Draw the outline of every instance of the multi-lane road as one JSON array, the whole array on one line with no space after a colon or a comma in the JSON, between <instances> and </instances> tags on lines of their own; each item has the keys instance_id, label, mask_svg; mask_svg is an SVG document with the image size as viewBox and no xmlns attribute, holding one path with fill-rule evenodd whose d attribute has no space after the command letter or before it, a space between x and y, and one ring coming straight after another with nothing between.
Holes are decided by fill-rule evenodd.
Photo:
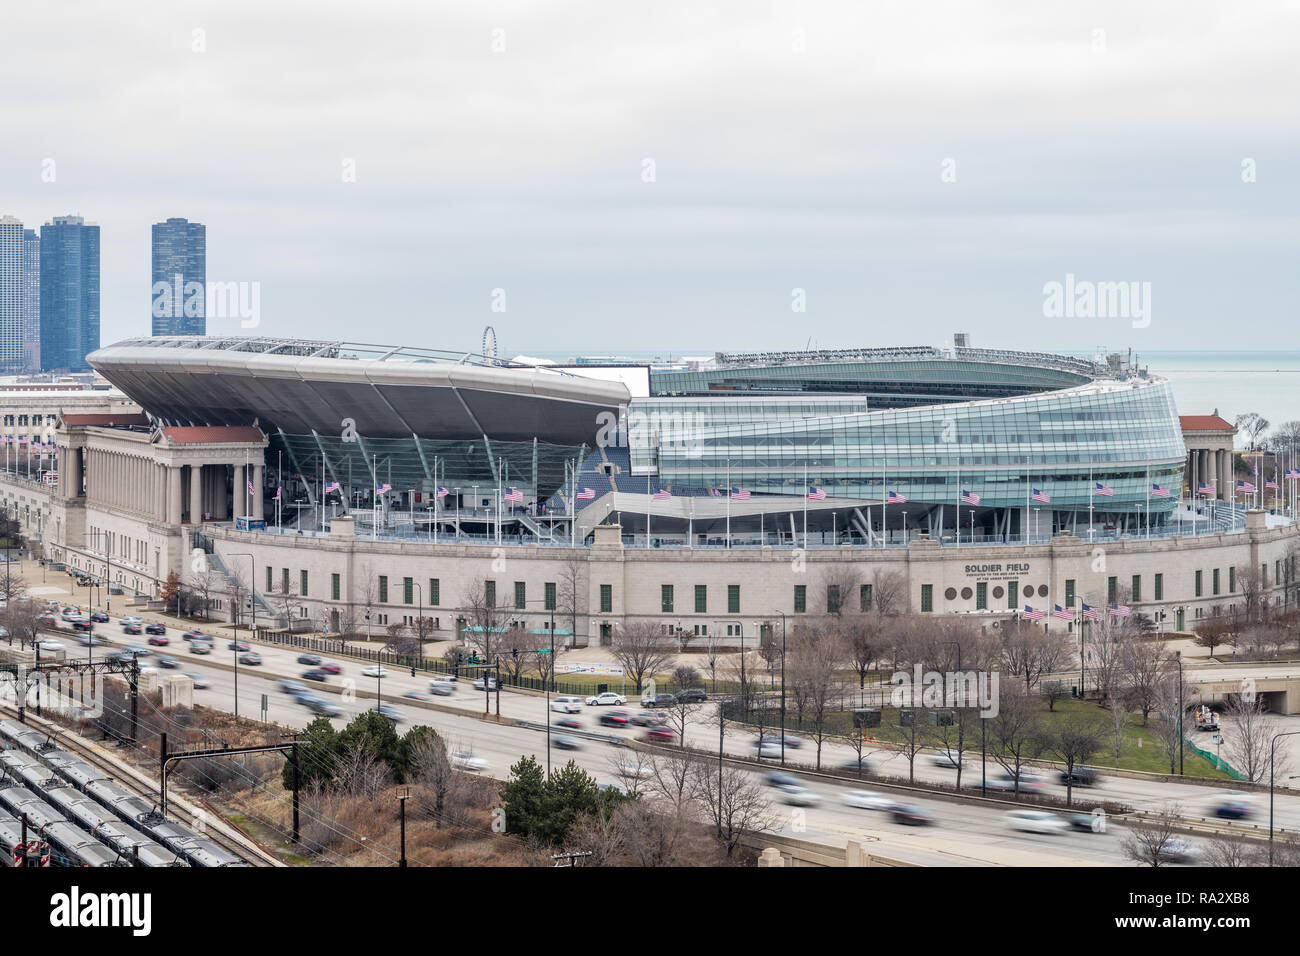
<instances>
[{"instance_id":1,"label":"multi-lane road","mask_svg":"<svg viewBox=\"0 0 1300 956\"><path fill-rule=\"evenodd\" d=\"M1111 819L1105 833L1070 832L1041 836L1011 830L1002 817L1011 806L1003 801L956 801L939 796L890 791L870 782L837 782L811 775L804 782L821 800L812 807L782 805L780 792L772 789L774 830L841 847L847 840L862 840L869 852L926 865L1112 865L1125 863L1119 844L1125 827ZM410 691L428 691L428 678L390 667L382 680L362 676L363 662L335 657L343 672L324 685L302 680L322 697L337 702L343 711L335 726L374 706L376 693L400 715L398 731L424 723L447 737L453 750L469 750L488 761L486 773L503 779L519 756L531 754L545 764L547 707L544 696L503 690L500 697L501 722L482 720L486 697L461 680L453 696L432 698L437 709L401 696ZM264 663L238 666L238 713L260 719L265 695L267 719L295 729L305 726L315 715L278 689L281 678L299 679L308 666L297 662L297 649L254 644ZM1111 776L1091 788L1074 790L1077 805L1085 812L1105 800L1151 811L1176 802L1185 817L1210 817L1224 791L1218 787ZM160 673L198 673L211 684L194 692L195 703L233 711L236 681L235 658L226 638L216 638L212 656L192 655L176 629L169 629L169 646L152 650L178 659L179 669ZM579 716L584 730L579 751L552 749L551 759L556 765L571 759L602 782L623 783L614 765L630 751L617 742L638 740L640 729L617 730L597 724L598 708L586 707ZM844 806L841 795L853 788L878 789L930 812L937 824L931 827L908 827L892 822L889 814ZM693 748L717 750L717 710L710 704L699 707L686 736ZM123 635L119 618L96 626L96 657L106 653L105 639L117 646L145 643L145 635ZM1290 794L1276 798L1276 826L1289 830L1300 829L1300 798ZM905 778L907 763L900 753L880 750L866 755L876 771ZM955 781L956 771L935 766L928 754L916 759L917 784ZM753 757L755 735L729 728L723 748L727 755ZM1267 794L1252 796L1256 816L1237 825L1243 832L1267 825ZM823 748L823 765L836 767L855 758L846 745L827 743ZM812 765L812 742L786 750L787 767ZM962 784L979 788L980 756L976 747ZM89 654L70 630L60 635L70 658ZM1048 770L1043 790L1064 796L1064 790ZM990 779L1002 769L989 761ZM488 705L496 711L495 692ZM552 737L565 731L552 726Z\"/></svg>"}]
</instances>

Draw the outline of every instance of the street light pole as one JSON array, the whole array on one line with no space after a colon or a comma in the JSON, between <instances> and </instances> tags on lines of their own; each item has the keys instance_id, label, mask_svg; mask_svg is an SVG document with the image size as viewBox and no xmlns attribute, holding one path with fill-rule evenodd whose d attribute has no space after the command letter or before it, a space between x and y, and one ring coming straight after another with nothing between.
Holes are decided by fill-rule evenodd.
<instances>
[{"instance_id":1,"label":"street light pole","mask_svg":"<svg viewBox=\"0 0 1300 956\"><path fill-rule=\"evenodd\" d=\"M782 619L782 644L781 667L781 677L782 681L780 714L781 728L781 766L785 767L786 719L786 686L785 673L786 651L786 614L778 609L776 613L780 614Z\"/></svg>"},{"instance_id":2,"label":"street light pole","mask_svg":"<svg viewBox=\"0 0 1300 956\"><path fill-rule=\"evenodd\" d=\"M250 561L250 605L252 612L252 634L256 634L256 607L254 590L255 584L255 561L253 553L232 553L230 557L248 557ZM236 629L234 640L234 716L238 718L238 679L239 645L238 634Z\"/></svg>"}]
</instances>

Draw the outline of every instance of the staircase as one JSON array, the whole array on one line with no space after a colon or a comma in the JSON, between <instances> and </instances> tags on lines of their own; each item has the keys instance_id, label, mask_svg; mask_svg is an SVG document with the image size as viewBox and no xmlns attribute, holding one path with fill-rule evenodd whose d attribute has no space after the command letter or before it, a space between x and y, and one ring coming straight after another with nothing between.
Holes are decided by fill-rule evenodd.
<instances>
[{"instance_id":1,"label":"staircase","mask_svg":"<svg viewBox=\"0 0 1300 956\"><path fill-rule=\"evenodd\" d=\"M261 612L258 617L268 621L273 621L277 627L283 628L287 626L284 616L275 610L255 588L250 588L249 592L257 609ZM245 586L232 574L217 552L213 550L207 553L208 562L213 569L222 574L227 583L227 590L232 593L239 590L243 590Z\"/></svg>"}]
</instances>

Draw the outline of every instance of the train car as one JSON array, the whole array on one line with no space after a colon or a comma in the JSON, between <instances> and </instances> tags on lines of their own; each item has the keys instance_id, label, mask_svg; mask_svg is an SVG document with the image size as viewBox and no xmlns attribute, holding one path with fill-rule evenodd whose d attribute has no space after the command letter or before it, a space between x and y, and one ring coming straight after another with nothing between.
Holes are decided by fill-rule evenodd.
<instances>
[{"instance_id":1,"label":"train car","mask_svg":"<svg viewBox=\"0 0 1300 956\"><path fill-rule=\"evenodd\" d=\"M17 867L21 859L23 847L21 820L4 813L0 814L0 866ZM25 865L29 867L49 867L50 853L48 842L39 838L30 826L27 832L26 853L27 859Z\"/></svg>"},{"instance_id":2,"label":"train car","mask_svg":"<svg viewBox=\"0 0 1300 956\"><path fill-rule=\"evenodd\" d=\"M48 803L24 787L12 786L0 788L0 805L12 815L20 819L25 812L28 818L29 828L34 828L38 833L42 833L46 827L54 823L67 823L66 818Z\"/></svg>"},{"instance_id":3,"label":"train car","mask_svg":"<svg viewBox=\"0 0 1300 956\"><path fill-rule=\"evenodd\" d=\"M54 822L42 829L41 836L49 842L53 865L69 867L112 867L129 865L116 850L111 849L68 821Z\"/></svg>"},{"instance_id":4,"label":"train car","mask_svg":"<svg viewBox=\"0 0 1300 956\"><path fill-rule=\"evenodd\" d=\"M19 786L28 783L41 789L58 779L54 772L45 766L35 757L23 751L10 749L0 752L0 778L4 778Z\"/></svg>"},{"instance_id":5,"label":"train car","mask_svg":"<svg viewBox=\"0 0 1300 956\"><path fill-rule=\"evenodd\" d=\"M50 803L72 821L120 854L124 860L131 861L137 849L139 864L144 867L189 865L180 855L165 848L146 836L89 796L78 792L72 786L50 790L46 796Z\"/></svg>"},{"instance_id":6,"label":"train car","mask_svg":"<svg viewBox=\"0 0 1300 956\"><path fill-rule=\"evenodd\" d=\"M148 817L153 811L153 805L139 797L130 793L113 780L100 780L87 785L85 792L120 818L142 830L141 820Z\"/></svg>"},{"instance_id":7,"label":"train car","mask_svg":"<svg viewBox=\"0 0 1300 956\"><path fill-rule=\"evenodd\" d=\"M98 781L111 779L109 775L78 758L58 750L59 758L53 761L49 760L51 751L41 755L46 762L60 777L79 791L84 792L89 784Z\"/></svg>"},{"instance_id":8,"label":"train car","mask_svg":"<svg viewBox=\"0 0 1300 956\"><path fill-rule=\"evenodd\" d=\"M14 745L34 752L46 748L49 743L49 736L34 729L16 720L2 720L0 724L0 738L10 742Z\"/></svg>"}]
</instances>

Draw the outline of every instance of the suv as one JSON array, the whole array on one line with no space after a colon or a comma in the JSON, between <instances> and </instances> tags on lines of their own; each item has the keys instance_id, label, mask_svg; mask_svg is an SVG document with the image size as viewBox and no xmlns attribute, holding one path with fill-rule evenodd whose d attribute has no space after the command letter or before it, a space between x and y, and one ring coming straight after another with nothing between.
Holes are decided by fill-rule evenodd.
<instances>
[{"instance_id":1,"label":"suv","mask_svg":"<svg viewBox=\"0 0 1300 956\"><path fill-rule=\"evenodd\" d=\"M583 705L581 698L572 696L560 696L553 699L550 704L550 710L565 713L579 713Z\"/></svg>"},{"instance_id":2,"label":"suv","mask_svg":"<svg viewBox=\"0 0 1300 956\"><path fill-rule=\"evenodd\" d=\"M669 707L673 705L676 701L673 694L665 693L651 695L647 694L642 696L640 703L641 707L655 709Z\"/></svg>"},{"instance_id":3,"label":"suv","mask_svg":"<svg viewBox=\"0 0 1300 956\"><path fill-rule=\"evenodd\" d=\"M674 700L678 703L698 703L707 701L707 694L703 689L697 688L679 690L674 696Z\"/></svg>"}]
</instances>

